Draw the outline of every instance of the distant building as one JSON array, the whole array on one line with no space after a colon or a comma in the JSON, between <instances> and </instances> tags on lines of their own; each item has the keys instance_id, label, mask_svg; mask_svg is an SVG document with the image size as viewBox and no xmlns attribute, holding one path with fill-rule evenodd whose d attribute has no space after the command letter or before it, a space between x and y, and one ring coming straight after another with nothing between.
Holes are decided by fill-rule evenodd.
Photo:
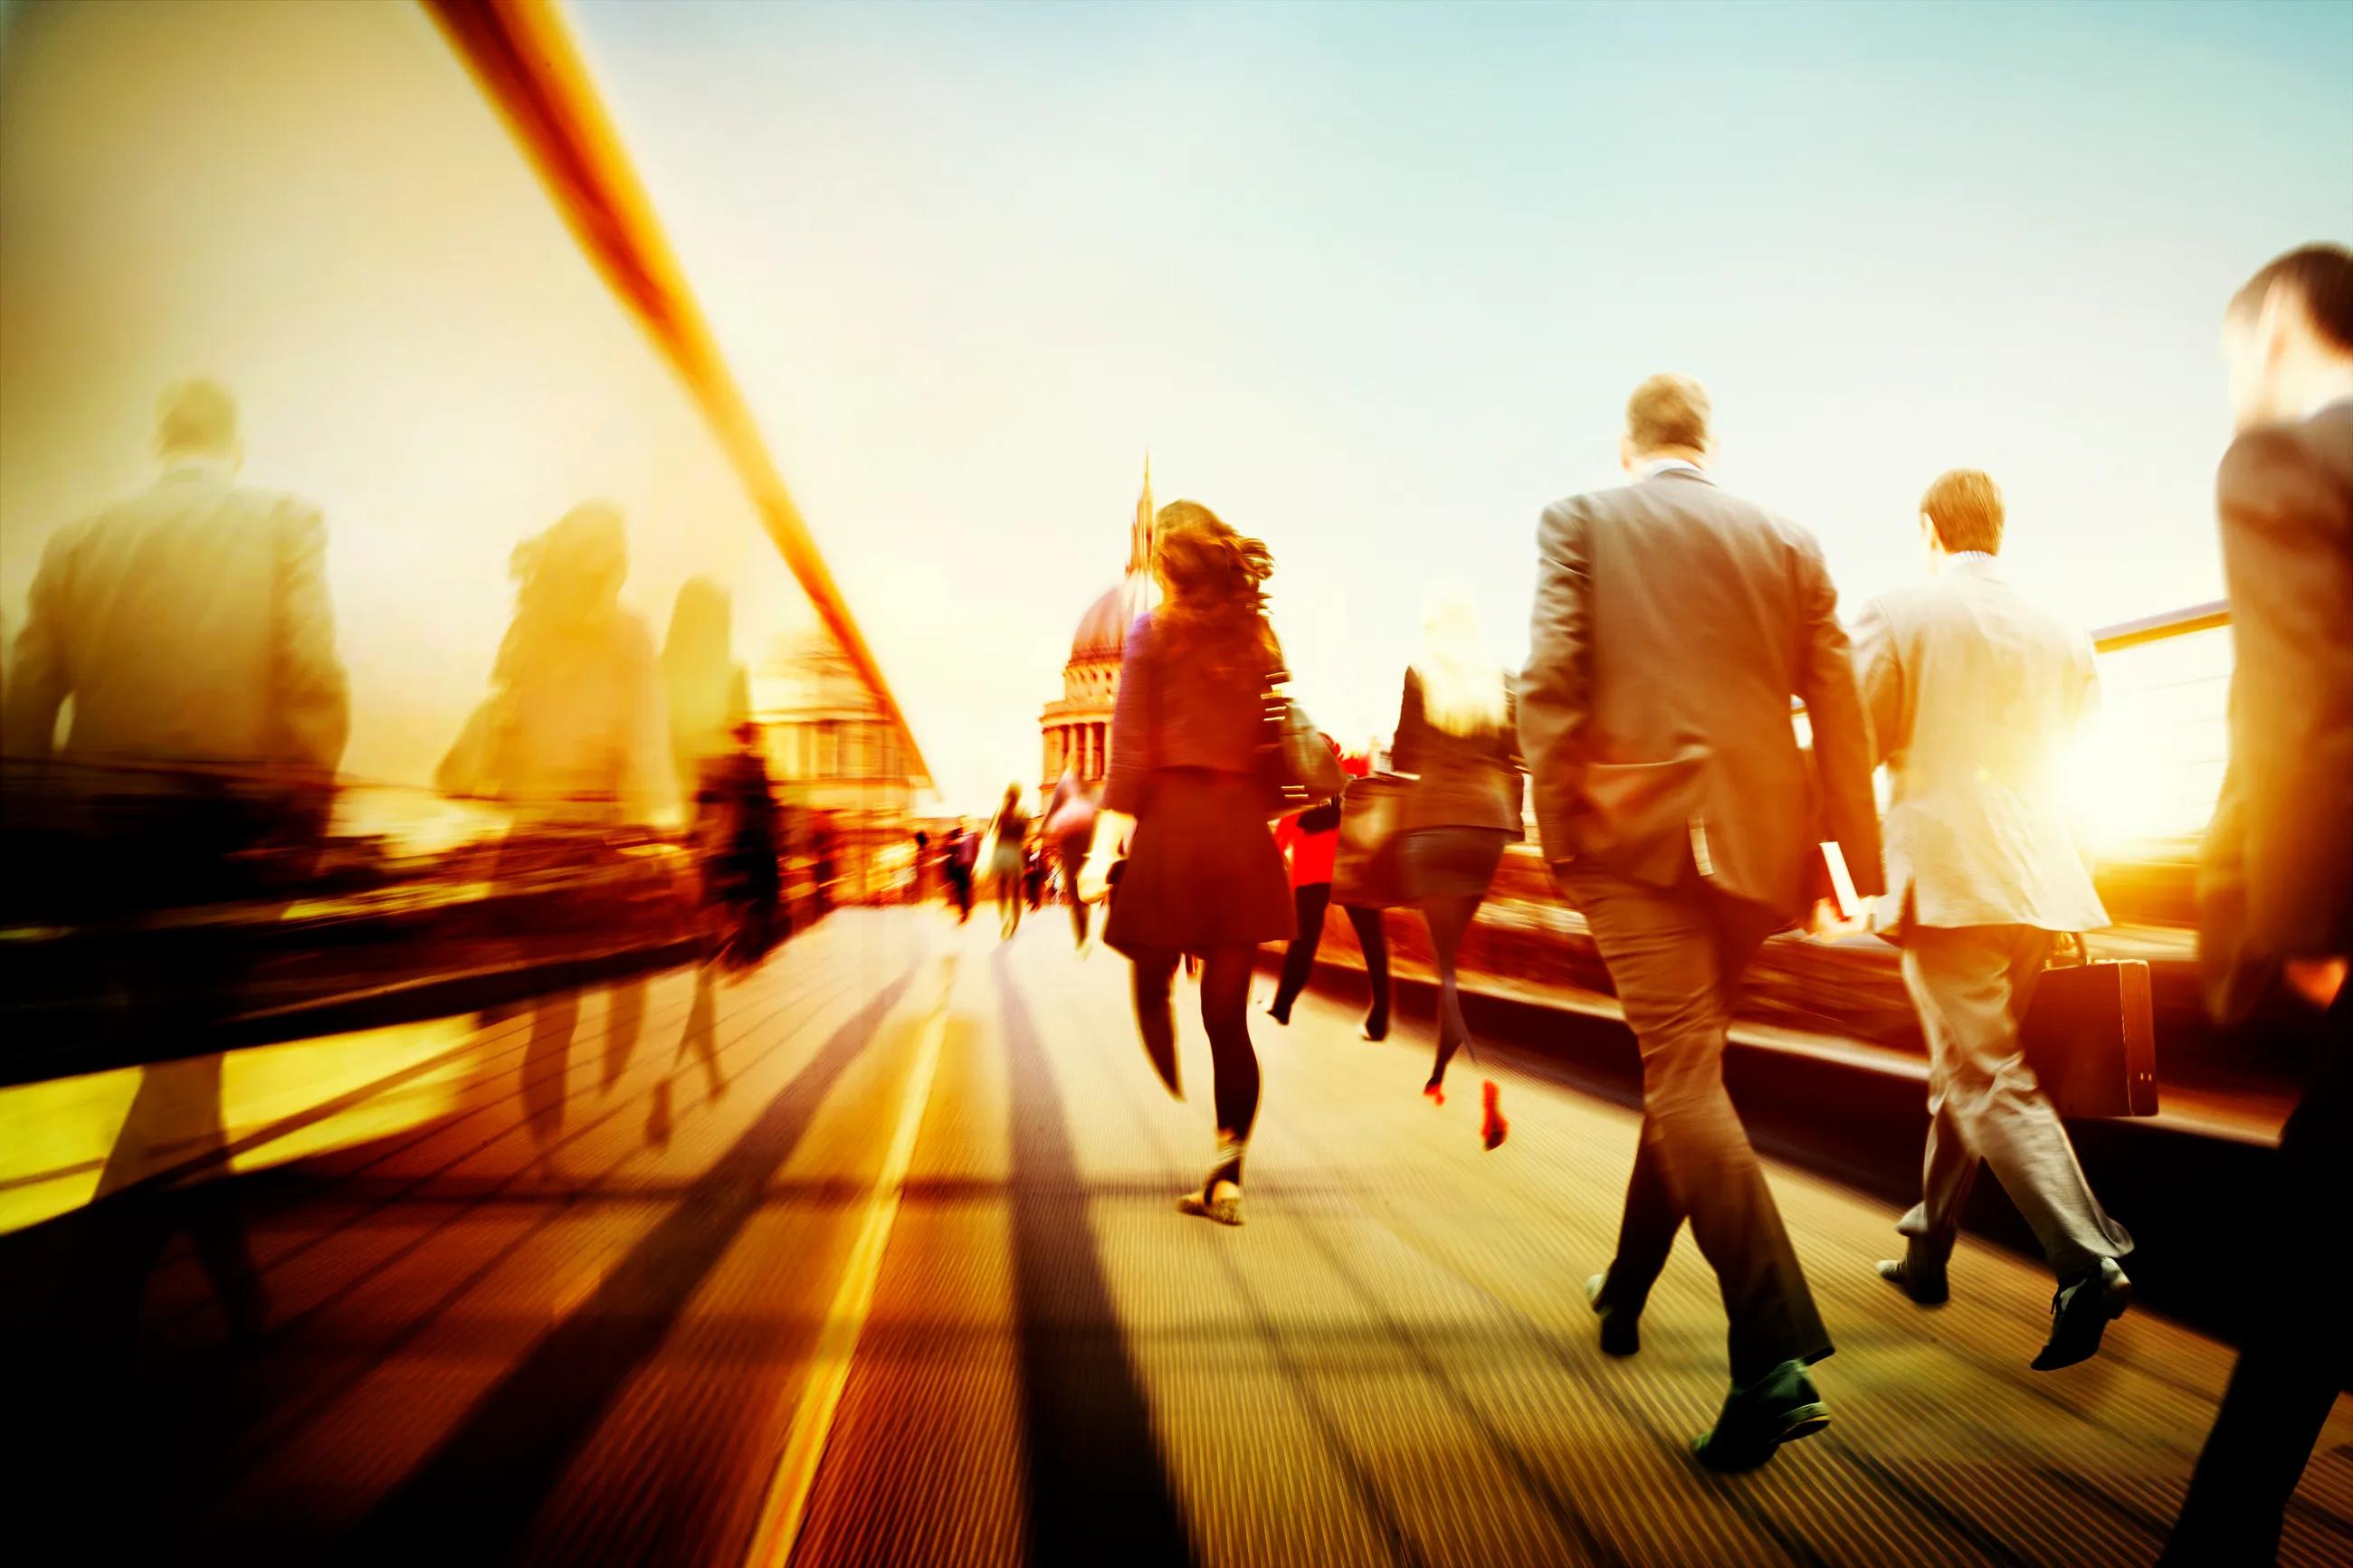
<instances>
[{"instance_id":1,"label":"distant building","mask_svg":"<svg viewBox=\"0 0 2353 1568\"><path fill-rule=\"evenodd\" d=\"M781 800L797 810L793 857L806 874L829 873L835 900L874 901L895 897L913 878L913 799L925 782L891 716L831 637L821 629L781 637L751 678L752 710Z\"/></svg>"},{"instance_id":2,"label":"distant building","mask_svg":"<svg viewBox=\"0 0 2353 1568\"><path fill-rule=\"evenodd\" d=\"M1152 571L1154 502L1147 455L1132 528L1128 560L1124 576L1098 597L1082 618L1063 672L1063 696L1045 706L1040 719L1043 751L1042 788L1050 792L1060 778L1066 760L1075 759L1081 777L1099 784L1107 771L1110 727L1125 637L1135 616L1157 604L1158 591Z\"/></svg>"}]
</instances>

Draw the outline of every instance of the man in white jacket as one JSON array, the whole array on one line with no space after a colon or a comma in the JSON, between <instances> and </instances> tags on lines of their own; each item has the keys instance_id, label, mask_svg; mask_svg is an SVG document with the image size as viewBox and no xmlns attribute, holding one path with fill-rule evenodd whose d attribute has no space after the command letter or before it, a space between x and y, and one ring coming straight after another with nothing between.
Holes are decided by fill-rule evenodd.
<instances>
[{"instance_id":1,"label":"man in white jacket","mask_svg":"<svg viewBox=\"0 0 2353 1568\"><path fill-rule=\"evenodd\" d=\"M1962 468L1939 477L1923 499L1920 524L1931 568L1930 581L1883 595L1863 607L1853 636L1859 682L1893 788L1883 827L1885 885L1877 925L1903 945L1903 972L1930 1049L1930 1112L1922 1199L1897 1225L1909 1240L1906 1258L1879 1263L1880 1274L1923 1305L1947 1299L1947 1265L1980 1158L1990 1166L2041 1241L2060 1284L2050 1340L2032 1365L2048 1371L2093 1355L2106 1323L2125 1310L2130 1287L2117 1261L2133 1244L2091 1193L2063 1127L2021 1052L2020 1024L2057 934L2104 927L2108 921L2066 822L2057 776L2061 757L2097 700L2090 639L2024 601L2004 579L1997 559L2005 520L2000 492L1987 474Z\"/></svg>"}]
</instances>

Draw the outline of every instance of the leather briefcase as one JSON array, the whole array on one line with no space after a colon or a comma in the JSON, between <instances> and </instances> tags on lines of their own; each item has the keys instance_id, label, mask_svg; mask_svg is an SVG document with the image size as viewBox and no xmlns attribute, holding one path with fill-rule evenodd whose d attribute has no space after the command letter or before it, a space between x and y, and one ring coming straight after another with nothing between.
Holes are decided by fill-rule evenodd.
<instances>
[{"instance_id":1,"label":"leather briefcase","mask_svg":"<svg viewBox=\"0 0 2353 1568\"><path fill-rule=\"evenodd\" d=\"M2152 1116L2158 1111L2149 971L2145 961L2060 963L2042 972L2021 1030L2025 1058L2057 1111L2067 1119Z\"/></svg>"}]
</instances>

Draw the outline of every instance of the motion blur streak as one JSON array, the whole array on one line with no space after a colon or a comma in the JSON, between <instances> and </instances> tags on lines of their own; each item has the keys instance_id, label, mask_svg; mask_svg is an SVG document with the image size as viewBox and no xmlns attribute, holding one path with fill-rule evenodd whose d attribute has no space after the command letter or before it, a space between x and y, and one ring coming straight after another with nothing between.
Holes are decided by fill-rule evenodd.
<instances>
[{"instance_id":1,"label":"motion blur streak","mask_svg":"<svg viewBox=\"0 0 2353 1568\"><path fill-rule=\"evenodd\" d=\"M474 1037L471 1016L439 1019L22 1085L0 1090L0 1233L19 1229L81 1206L93 1197L111 1152L128 1154L114 1177L119 1185L184 1169L191 1180L259 1170L417 1127L451 1110L474 1061L465 1047ZM128 1121L143 1078L158 1089L141 1106L137 1127ZM217 1072L218 1103L200 1086Z\"/></svg>"}]
</instances>

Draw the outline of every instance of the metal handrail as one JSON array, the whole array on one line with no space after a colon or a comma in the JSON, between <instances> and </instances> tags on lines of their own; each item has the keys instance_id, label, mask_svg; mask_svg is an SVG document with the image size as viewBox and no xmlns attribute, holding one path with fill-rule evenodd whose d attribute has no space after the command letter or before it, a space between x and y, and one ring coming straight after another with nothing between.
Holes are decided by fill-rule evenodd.
<instances>
[{"instance_id":1,"label":"metal handrail","mask_svg":"<svg viewBox=\"0 0 2353 1568\"><path fill-rule=\"evenodd\" d=\"M2232 621L2229 600L2218 600L2154 615L2094 631L2092 636L2095 651L2105 653L2227 626Z\"/></svg>"}]
</instances>

